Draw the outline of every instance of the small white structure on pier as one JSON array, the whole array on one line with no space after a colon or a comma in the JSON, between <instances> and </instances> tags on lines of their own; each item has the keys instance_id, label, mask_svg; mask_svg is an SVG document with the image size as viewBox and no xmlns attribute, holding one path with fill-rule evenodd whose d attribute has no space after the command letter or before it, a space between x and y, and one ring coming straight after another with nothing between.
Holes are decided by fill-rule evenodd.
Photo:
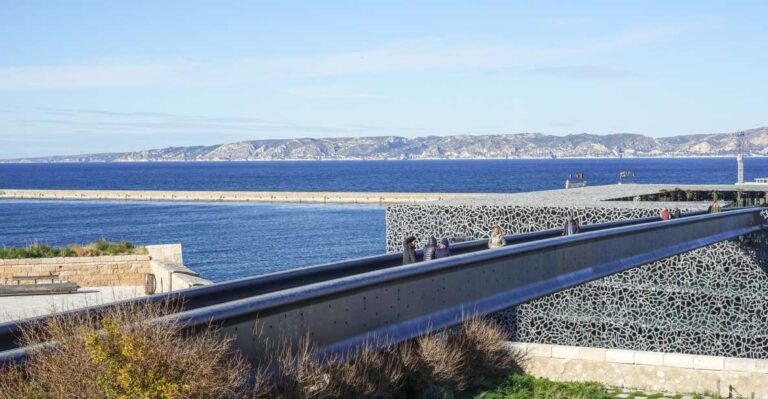
<instances>
[{"instance_id":1,"label":"small white structure on pier","mask_svg":"<svg viewBox=\"0 0 768 399\"><path fill-rule=\"evenodd\" d=\"M740 131L740 132L736 133L736 137L738 146L737 161L737 184L744 184L743 163L744 154L743 156L744 144L743 146L744 138L744 132Z\"/></svg>"}]
</instances>

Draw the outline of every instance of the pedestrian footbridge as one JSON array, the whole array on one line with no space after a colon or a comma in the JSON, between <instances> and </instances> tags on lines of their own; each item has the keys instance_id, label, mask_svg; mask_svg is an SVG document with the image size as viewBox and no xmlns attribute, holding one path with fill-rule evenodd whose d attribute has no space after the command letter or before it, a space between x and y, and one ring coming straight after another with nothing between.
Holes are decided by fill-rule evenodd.
<instances>
[{"instance_id":1,"label":"pedestrian footbridge","mask_svg":"<svg viewBox=\"0 0 768 399\"><path fill-rule=\"evenodd\" d=\"M464 242L452 246L452 256L431 261L401 266L401 254L390 254L309 267L215 284L173 293L156 295L134 301L161 301L170 297L183 300L183 310L173 315L192 330L212 323L222 326L222 331L235 337L235 343L246 355L257 356L265 339L297 341L308 335L327 352L343 351L371 340L385 337L387 342L397 342L417 336L427 330L450 327L475 314L489 314L597 279L718 242L761 231L766 227L760 208L740 208L714 214L692 214L670 221L648 218L583 226L581 234L561 238L559 229L508 236L506 247L488 251L485 241ZM22 361L26 355L26 348L18 347L16 340L20 328L34 319L15 323L0 324L0 363ZM113 304L73 312L100 312Z\"/></svg>"}]
</instances>

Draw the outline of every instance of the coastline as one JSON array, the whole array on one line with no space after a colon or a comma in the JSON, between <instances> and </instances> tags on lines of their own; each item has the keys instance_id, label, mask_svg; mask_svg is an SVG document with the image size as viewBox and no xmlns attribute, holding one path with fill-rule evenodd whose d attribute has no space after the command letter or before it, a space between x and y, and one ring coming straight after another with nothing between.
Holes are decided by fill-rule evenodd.
<instances>
[{"instance_id":1,"label":"coastline","mask_svg":"<svg viewBox=\"0 0 768 399\"><path fill-rule=\"evenodd\" d=\"M386 162L409 161L472 161L495 160L520 161L531 160L611 160L630 159L634 160L645 159L706 159L735 158L736 154L718 155L697 155L688 154L684 155L630 156L617 157L613 156L559 156L555 158L547 157L479 157L457 158L409 158L405 159L395 158L333 158L311 159L302 158L260 159L245 159L231 160L227 159L185 160L114 160L110 161L102 160L71 161L67 160L51 160L43 161L19 159L10 159L0 160L0 164L129 164L134 163L138 164L149 163L248 163L271 162L371 162L382 161ZM764 158L768 155L759 155L749 154L747 158Z\"/></svg>"}]
</instances>

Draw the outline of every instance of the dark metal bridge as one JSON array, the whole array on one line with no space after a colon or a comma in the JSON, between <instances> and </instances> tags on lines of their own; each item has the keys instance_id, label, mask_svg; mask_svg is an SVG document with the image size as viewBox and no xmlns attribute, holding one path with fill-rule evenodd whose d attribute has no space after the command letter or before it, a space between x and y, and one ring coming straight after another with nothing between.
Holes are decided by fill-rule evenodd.
<instances>
[{"instance_id":1,"label":"dark metal bridge","mask_svg":"<svg viewBox=\"0 0 768 399\"><path fill-rule=\"evenodd\" d=\"M552 293L681 253L765 229L760 208L747 208L712 214L689 214L682 218L668 221L650 218L583 226L581 234L561 238L559 229L508 236L506 247L488 251L484 240L453 244L451 257L401 266L401 254L383 255L291 270L138 299L134 302L162 301L170 297L182 299L184 305L182 311L171 316L193 329L213 323L220 325L223 332L235 337L236 346L247 355L257 356L265 339L297 341L308 334L318 345L330 352L342 351L375 338L386 337L389 343L416 337L429 329L439 329L457 324L469 315L492 313ZM22 361L26 356L26 348L19 348L16 341L20 328L41 318L0 324L0 363ZM111 304L67 313L100 312L115 305Z\"/></svg>"}]
</instances>

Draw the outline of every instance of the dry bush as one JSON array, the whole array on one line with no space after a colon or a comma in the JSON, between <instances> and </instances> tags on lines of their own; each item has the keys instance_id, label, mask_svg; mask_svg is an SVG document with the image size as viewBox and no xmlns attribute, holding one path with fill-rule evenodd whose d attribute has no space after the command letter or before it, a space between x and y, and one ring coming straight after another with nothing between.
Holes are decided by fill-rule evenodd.
<instances>
[{"instance_id":1,"label":"dry bush","mask_svg":"<svg viewBox=\"0 0 768 399\"><path fill-rule=\"evenodd\" d=\"M83 257L98 256L99 251L94 248L86 246L76 245L70 245L68 248L78 257Z\"/></svg>"},{"instance_id":2,"label":"dry bush","mask_svg":"<svg viewBox=\"0 0 768 399\"><path fill-rule=\"evenodd\" d=\"M232 350L230 341L220 338L211 327L193 335L184 333L178 322L149 322L178 309L169 303L151 305L128 305L119 307L100 318L89 316L55 317L43 324L25 330L21 342L27 346L52 341L58 344L52 348L34 350L30 361L21 367L10 367L0 372L0 398L238 398L242 397L295 399L314 398L359 398L442 397L449 393L475 387L486 379L518 371L520 356L505 346L505 335L496 324L477 318L471 319L451 332L429 333L419 338L395 345L380 341L343 356L322 357L309 339L303 339L298 346L265 344L265 356L253 368Z\"/></svg>"},{"instance_id":3,"label":"dry bush","mask_svg":"<svg viewBox=\"0 0 768 399\"><path fill-rule=\"evenodd\" d=\"M497 378L511 374L522 372L522 366L524 359L523 354L516 349L507 346L504 331L497 323L488 319L474 316L460 326L460 332L449 337L449 345L464 355L464 373L466 378L476 385L479 379Z\"/></svg>"},{"instance_id":4,"label":"dry bush","mask_svg":"<svg viewBox=\"0 0 768 399\"><path fill-rule=\"evenodd\" d=\"M416 381L412 381L416 390L422 390L427 389L431 386L443 386L458 391L466 389L468 381L465 374L466 364L466 356L459 348L454 345L446 333L432 333L421 337L417 340L415 345L417 362L412 363L416 366L411 372Z\"/></svg>"},{"instance_id":5,"label":"dry bush","mask_svg":"<svg viewBox=\"0 0 768 399\"><path fill-rule=\"evenodd\" d=\"M409 384L412 388L411 391L430 391L443 392L446 388L450 391L462 391L468 388L479 386L490 380L510 374L522 372L521 364L524 360L523 355L516 350L507 346L504 332L497 324L484 318L473 317L451 332L431 333L423 336L410 345L415 348L416 359L409 373Z\"/></svg>"},{"instance_id":6,"label":"dry bush","mask_svg":"<svg viewBox=\"0 0 768 399\"><path fill-rule=\"evenodd\" d=\"M149 322L178 308L171 303L138 305L132 304L115 308L98 320L92 316L62 316L50 318L42 324L24 330L21 339L22 345L33 345L44 342L55 342L57 345L32 350L30 359L21 367L7 368L0 373L0 398L222 398L241 397L246 391L249 368L240 355L233 352L230 341L219 337L213 327L192 335L182 331L182 326L174 322Z\"/></svg>"},{"instance_id":7,"label":"dry bush","mask_svg":"<svg viewBox=\"0 0 768 399\"><path fill-rule=\"evenodd\" d=\"M386 347L382 349L368 346L343 356L332 356L323 358L308 339L303 339L296 349L286 344L281 345L279 350L273 350L271 355L258 368L260 376L268 375L272 378L271 382L256 388L260 391L253 396L268 398L390 398L397 397L403 386L406 370L402 363L398 346Z\"/></svg>"},{"instance_id":8,"label":"dry bush","mask_svg":"<svg viewBox=\"0 0 768 399\"><path fill-rule=\"evenodd\" d=\"M505 345L505 334L496 324L479 318L472 318L451 333L441 332L427 334L417 339L390 346L377 344L346 355L322 359L308 339L304 339L296 349L284 344L277 350L266 350L269 355L259 368L265 376L270 369L271 382L266 385L269 389L260 391L259 397L280 398L377 398L439 396L447 392L462 391L479 385L491 379L520 371L521 355Z\"/></svg>"}]
</instances>

